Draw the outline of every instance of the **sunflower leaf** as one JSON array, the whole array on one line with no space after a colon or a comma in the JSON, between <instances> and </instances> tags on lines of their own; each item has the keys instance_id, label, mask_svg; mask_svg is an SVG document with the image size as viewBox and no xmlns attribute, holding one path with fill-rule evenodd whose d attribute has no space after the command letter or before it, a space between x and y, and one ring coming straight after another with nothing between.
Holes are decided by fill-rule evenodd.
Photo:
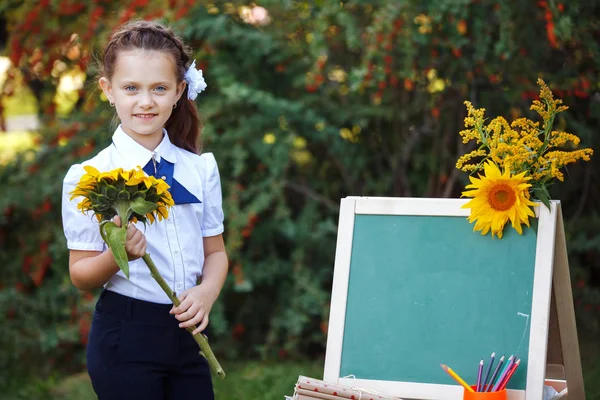
<instances>
[{"instance_id":1,"label":"sunflower leaf","mask_svg":"<svg viewBox=\"0 0 600 400\"><path fill-rule=\"evenodd\" d=\"M127 253L125 249L126 236L127 232L125 228L120 228L113 222L108 222L101 225L102 235L112 252L116 262L127 278L129 279L129 266Z\"/></svg>"},{"instance_id":2,"label":"sunflower leaf","mask_svg":"<svg viewBox=\"0 0 600 400\"><path fill-rule=\"evenodd\" d=\"M105 220L100 223L100 232L101 236L105 243L107 242L106 233L104 227L104 225L110 222Z\"/></svg>"},{"instance_id":3,"label":"sunflower leaf","mask_svg":"<svg viewBox=\"0 0 600 400\"><path fill-rule=\"evenodd\" d=\"M157 205L154 203L147 201L140 197L139 197L130 203L130 208L136 213L142 215L148 214L148 213L152 212L157 209Z\"/></svg>"}]
</instances>

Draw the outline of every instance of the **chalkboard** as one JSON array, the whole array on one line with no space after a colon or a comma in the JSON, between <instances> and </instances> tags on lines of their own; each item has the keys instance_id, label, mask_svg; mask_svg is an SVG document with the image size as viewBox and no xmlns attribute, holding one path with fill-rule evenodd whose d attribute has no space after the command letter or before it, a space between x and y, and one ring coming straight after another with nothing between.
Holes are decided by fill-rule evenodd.
<instances>
[{"instance_id":1,"label":"chalkboard","mask_svg":"<svg viewBox=\"0 0 600 400\"><path fill-rule=\"evenodd\" d=\"M531 228L525 228L522 236L507 225L502 239L483 236L465 219L469 210L460 208L466 201L455 199L417 199L349 198L341 210L324 380L354 382L354 386L381 389L387 394L424 399L461 398L462 388L441 369L440 364L447 364L470 384L475 384L480 359L488 363L492 351L497 353L496 359L516 353L523 361L508 385L513 399L525 398L525 388L532 379L541 386L544 377L545 349L536 344L536 338L546 340L548 311L542 311L549 301L552 273L552 248L541 251L554 232L549 212L541 211L545 218L533 219ZM532 309L542 309L532 319ZM536 287L548 288L536 293ZM532 306L537 295L538 306ZM536 362L531 366L532 353Z\"/></svg>"},{"instance_id":2,"label":"chalkboard","mask_svg":"<svg viewBox=\"0 0 600 400\"><path fill-rule=\"evenodd\" d=\"M477 367L482 358L487 362L492 352L509 355L517 352L523 361L510 382L509 388L525 389L531 306L536 242L536 229L526 229L522 237L509 229L502 240L482 236L462 217L356 215L352 249L345 332L343 342L341 375L354 375L361 378L430 383L456 383L440 368L439 363L447 364L469 383L476 383ZM377 344L371 347L363 346L365 338Z\"/></svg>"}]
</instances>

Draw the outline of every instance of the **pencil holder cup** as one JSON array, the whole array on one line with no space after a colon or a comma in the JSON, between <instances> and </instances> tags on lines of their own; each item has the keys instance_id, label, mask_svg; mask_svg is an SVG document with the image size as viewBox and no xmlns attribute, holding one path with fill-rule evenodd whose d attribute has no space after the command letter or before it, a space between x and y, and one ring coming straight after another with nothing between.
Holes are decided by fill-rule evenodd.
<instances>
[{"instance_id":1,"label":"pencil holder cup","mask_svg":"<svg viewBox=\"0 0 600 400\"><path fill-rule=\"evenodd\" d=\"M503 390L495 392L471 392L467 390L464 390L463 400L507 400L507 393L505 388ZM475 390L477 386L470 386Z\"/></svg>"}]
</instances>

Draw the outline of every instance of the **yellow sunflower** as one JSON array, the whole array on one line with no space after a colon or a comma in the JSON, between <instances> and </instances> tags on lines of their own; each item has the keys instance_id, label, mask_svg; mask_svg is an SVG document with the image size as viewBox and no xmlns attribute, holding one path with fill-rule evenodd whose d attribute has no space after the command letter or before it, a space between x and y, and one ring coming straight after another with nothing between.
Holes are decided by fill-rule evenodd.
<instances>
[{"instance_id":1,"label":"yellow sunflower","mask_svg":"<svg viewBox=\"0 0 600 400\"><path fill-rule=\"evenodd\" d=\"M165 181L146 174L139 166L132 170L124 170L120 168L105 172L101 172L91 166L84 166L85 173L71 194L71 200L76 197L83 197L82 201L77 205L78 210L84 213L92 211L99 221L107 221L112 219L115 215L119 215L123 221L137 221L153 223L157 218L160 220L168 217L168 208L175 204L168 190L169 186Z\"/></svg>"},{"instance_id":2,"label":"yellow sunflower","mask_svg":"<svg viewBox=\"0 0 600 400\"><path fill-rule=\"evenodd\" d=\"M484 164L484 176L470 177L471 183L465 187L472 190L465 191L461 195L474 198L461 207L471 209L468 219L471 223L475 221L474 231L480 230L482 235L486 235L491 230L492 238L495 234L502 239L504 225L510 220L513 228L522 235L521 223L529 226L529 217L533 217L534 213L530 207L538 205L530 200L529 191L531 184L527 183L531 178L525 176L525 172L511 177L510 171L505 170L503 174L495 163L489 161Z\"/></svg>"}]
</instances>

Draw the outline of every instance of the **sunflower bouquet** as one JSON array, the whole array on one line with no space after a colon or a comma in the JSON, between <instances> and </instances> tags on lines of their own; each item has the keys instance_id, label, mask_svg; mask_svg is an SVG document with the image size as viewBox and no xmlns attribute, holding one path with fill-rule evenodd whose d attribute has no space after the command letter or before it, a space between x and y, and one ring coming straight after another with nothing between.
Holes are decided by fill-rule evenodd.
<instances>
[{"instance_id":1,"label":"sunflower bouquet","mask_svg":"<svg viewBox=\"0 0 600 400\"><path fill-rule=\"evenodd\" d=\"M560 99L554 99L553 94L541 78L537 82L540 87L540 100L534 100L530 108L541 116L541 124L526 118L518 118L509 124L503 117L499 116L486 123L484 116L485 109L475 109L469 101L464 101L468 114L464 121L465 127L460 133L465 144L474 140L478 148L460 157L455 165L459 169L472 174L483 171L478 177L470 176L470 183L461 195L473 198L462 207L471 209L468 221L475 222L474 229L484 235L490 232L502 239L503 228L509 220L516 231L522 235L522 224L529 226L529 217L535 216L531 207L540 204L531 200L537 200L550 208L550 198L547 187L557 180L564 181L562 168L579 160L589 161L593 152L591 148L573 149L579 145L580 139L576 135L553 129L555 119L558 114L568 109Z\"/></svg>"},{"instance_id":2,"label":"sunflower bouquet","mask_svg":"<svg viewBox=\"0 0 600 400\"><path fill-rule=\"evenodd\" d=\"M77 197L83 197L82 201L78 203L77 208L83 213L93 212L99 223L99 227L102 238L111 250L120 269L129 279L129 267L127 254L125 248L127 225L131 222L153 223L157 220L168 218L169 208L175 204L169 191L169 186L165 181L148 175L139 167L133 170L116 169L108 172L101 172L91 166L84 166L85 172L71 194L71 200ZM188 332L192 333L195 340L201 349L200 353L206 358L213 372L222 379L226 376L211 349L206 336L201 333L193 334L194 327L188 327ZM149 254L147 252L142 258L148 267L152 276L176 307L180 301L159 272ZM122 222L121 227L117 226L112 220L115 216L119 216Z\"/></svg>"}]
</instances>

